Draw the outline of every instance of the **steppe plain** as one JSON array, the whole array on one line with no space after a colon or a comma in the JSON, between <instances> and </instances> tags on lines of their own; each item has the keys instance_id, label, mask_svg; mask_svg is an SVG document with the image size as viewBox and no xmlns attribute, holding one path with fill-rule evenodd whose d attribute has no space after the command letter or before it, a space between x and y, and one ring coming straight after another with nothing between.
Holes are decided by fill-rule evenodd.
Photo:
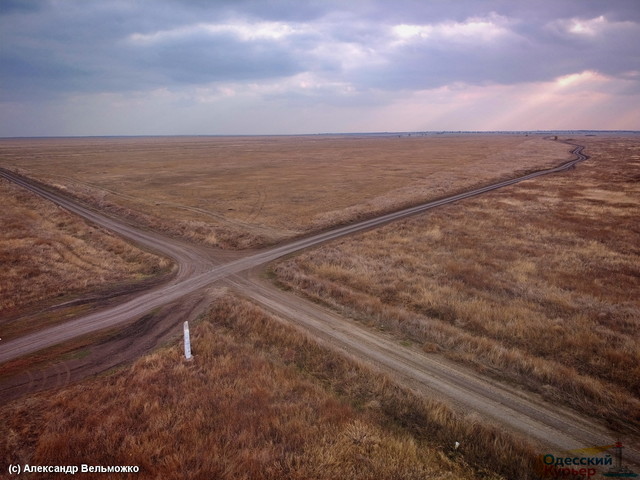
<instances>
[{"instance_id":1,"label":"steppe plain","mask_svg":"<svg viewBox=\"0 0 640 480\"><path fill-rule=\"evenodd\" d=\"M433 137L310 136L288 137L169 137L3 140L0 144L3 166L25 173L98 207L164 232L223 248L246 248L271 244L291 237L442 196L493 179L513 176L514 172L541 168L567 156L567 146L537 138L512 135L443 136Z\"/></svg>"},{"instance_id":2,"label":"steppe plain","mask_svg":"<svg viewBox=\"0 0 640 480\"><path fill-rule=\"evenodd\" d=\"M601 139L581 138L592 158L568 174L523 183L512 189L501 190L454 205L445 206L427 214L337 242L303 254L276 266L274 271L281 284L331 306L354 319L394 333L431 351L440 351L454 359L474 365L477 369L524 385L550 398L639 433L640 429L640 247L640 143L630 139Z\"/></svg>"},{"instance_id":3,"label":"steppe plain","mask_svg":"<svg viewBox=\"0 0 640 480\"><path fill-rule=\"evenodd\" d=\"M336 309L352 321L362 321L450 357L563 402L575 402L584 412L622 423L637 418L637 380L625 383L625 372L638 372L637 345L638 237L638 141L624 138L579 138L593 158L569 174L531 182L316 249L273 266L270 274L282 285ZM434 404L425 405L374 374L326 352L298 333L272 322L265 313L229 293L216 292L217 304L201 319L194 336L205 365L180 364L178 346L169 346L110 376L67 387L52 395L34 395L4 407L3 454L34 462L71 462L81 456L99 464L109 461L124 464L132 454L151 477L181 478L187 464L192 478L207 478L207 471L228 478L327 478L345 474L353 478L475 478L508 473L508 462L489 452L505 446L474 432L491 462L482 464L453 450L447 436L448 421L433 422ZM429 137L337 137L14 140L0 142L3 166L15 169L131 221L200 243L227 248L257 247L470 188L474 185L557 164L568 157L568 145L535 137L478 135ZM167 274L166 260L103 241L97 249L129 260L126 265L106 260L116 274L109 285ZM42 282L11 282L32 295L20 304L27 310L56 301L41 271ZM41 238L77 221L70 237L55 241L71 246L88 226L73 218L44 225L58 211L37 220ZM104 281L87 282L97 275L84 265L94 252L77 262L75 274L88 280L74 295L105 294ZM43 211L26 197L13 208ZM38 249L40 265L49 265L53 252ZM3 235L4 256L11 256L13 246ZM203 401L201 391L211 389L218 395ZM180 438L185 448L174 449L174 436ZM179 411L197 412L188 422ZM147 419L147 427L137 426L137 418ZM401 404L403 412L389 413Z\"/></svg>"}]
</instances>

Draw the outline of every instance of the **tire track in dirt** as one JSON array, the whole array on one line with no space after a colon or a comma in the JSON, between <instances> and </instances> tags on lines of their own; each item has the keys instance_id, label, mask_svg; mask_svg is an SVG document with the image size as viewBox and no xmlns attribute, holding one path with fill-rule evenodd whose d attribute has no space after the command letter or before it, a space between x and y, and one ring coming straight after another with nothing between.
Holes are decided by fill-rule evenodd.
<instances>
[{"instance_id":1,"label":"tire track in dirt","mask_svg":"<svg viewBox=\"0 0 640 480\"><path fill-rule=\"evenodd\" d=\"M25 395L73 383L134 361L143 355L152 351L167 342L176 340L182 333L182 322L186 320L193 321L204 312L217 293L208 290L196 292L164 306L154 312L123 326L115 333L95 339L88 345L83 341L78 349L83 351L80 355L64 354L67 358L61 362L29 368L0 380L0 404L9 402Z\"/></svg>"}]
</instances>

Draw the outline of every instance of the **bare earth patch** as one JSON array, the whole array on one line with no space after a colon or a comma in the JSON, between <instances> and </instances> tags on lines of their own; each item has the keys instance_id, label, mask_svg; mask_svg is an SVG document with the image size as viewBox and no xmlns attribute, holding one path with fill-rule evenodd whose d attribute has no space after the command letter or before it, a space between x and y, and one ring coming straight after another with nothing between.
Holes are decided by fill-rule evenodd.
<instances>
[{"instance_id":1,"label":"bare earth patch","mask_svg":"<svg viewBox=\"0 0 640 480\"><path fill-rule=\"evenodd\" d=\"M291 137L187 137L36 139L0 140L0 163L66 191L94 205L153 228L208 244L228 248L241 248L274 243L291 237L442 196L494 179L514 176L514 172L528 171L559 163L568 157L566 145L521 135L443 135L429 137L313 136Z\"/></svg>"},{"instance_id":2,"label":"bare earth patch","mask_svg":"<svg viewBox=\"0 0 640 480\"><path fill-rule=\"evenodd\" d=\"M606 418L622 431L640 429L640 294L640 177L639 144L635 138L598 138L579 138L592 158L569 173L538 179L439 209L428 214L325 246L280 263L274 269L281 284L334 307L351 317L421 343L427 351L440 351L449 357L475 365L480 370L519 383L594 416Z\"/></svg>"}]
</instances>

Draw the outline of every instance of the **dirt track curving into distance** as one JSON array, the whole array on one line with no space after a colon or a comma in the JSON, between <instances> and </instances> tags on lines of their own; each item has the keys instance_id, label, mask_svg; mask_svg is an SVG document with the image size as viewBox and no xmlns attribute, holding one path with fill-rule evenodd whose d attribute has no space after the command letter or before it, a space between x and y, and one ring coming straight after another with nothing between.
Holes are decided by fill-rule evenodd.
<instances>
[{"instance_id":1,"label":"dirt track curving into distance","mask_svg":"<svg viewBox=\"0 0 640 480\"><path fill-rule=\"evenodd\" d=\"M1 168L0 175L103 227L111 230L143 247L173 258L178 266L176 276L169 282L142 293L125 302L41 331L0 343L0 363L94 332L127 324L164 305L175 304L217 282L223 282L274 313L310 332L322 343L368 363L389 374L398 382L416 391L446 399L466 411L474 411L549 448L565 450L614 443L615 437L604 425L548 403L532 395L487 379L438 357L399 344L397 340L348 322L308 301L280 291L253 274L257 268L284 256L348 235L377 227L430 209L538 177L571 169L579 162L587 159L582 146L574 145L575 158L557 167L540 171L367 220L339 227L241 257L223 256L218 252L140 229L86 207L45 186ZM637 450L626 448L626 460L640 466L640 455Z\"/></svg>"}]
</instances>

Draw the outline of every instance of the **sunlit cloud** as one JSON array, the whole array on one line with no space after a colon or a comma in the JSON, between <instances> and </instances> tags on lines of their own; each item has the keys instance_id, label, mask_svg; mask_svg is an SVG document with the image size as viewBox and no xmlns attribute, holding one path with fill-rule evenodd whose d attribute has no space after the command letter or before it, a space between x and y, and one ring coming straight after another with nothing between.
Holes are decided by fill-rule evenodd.
<instances>
[{"instance_id":1,"label":"sunlit cloud","mask_svg":"<svg viewBox=\"0 0 640 480\"><path fill-rule=\"evenodd\" d=\"M392 35L395 37L394 44L404 44L416 41L432 40L437 41L446 41L456 43L479 42L492 42L505 37L512 33L508 27L509 21L506 17L493 14L484 18L470 18L463 22L444 22L433 24L402 24L396 25L391 28Z\"/></svg>"},{"instance_id":2,"label":"sunlit cloud","mask_svg":"<svg viewBox=\"0 0 640 480\"><path fill-rule=\"evenodd\" d=\"M311 32L309 25L278 22L235 22L218 24L210 23L198 23L167 30L162 30L151 33L132 33L128 38L133 44L151 45L163 42L167 42L199 35L207 35L230 34L244 41L267 40L278 40L296 34Z\"/></svg>"},{"instance_id":3,"label":"sunlit cloud","mask_svg":"<svg viewBox=\"0 0 640 480\"><path fill-rule=\"evenodd\" d=\"M555 84L556 88L551 89L555 91L566 88L598 84L608 80L606 78L596 72L587 70L582 72L567 75L557 78L552 85Z\"/></svg>"},{"instance_id":4,"label":"sunlit cloud","mask_svg":"<svg viewBox=\"0 0 640 480\"><path fill-rule=\"evenodd\" d=\"M604 16L600 16L590 20L578 20L574 19L569 22L568 29L569 32L581 35L595 35L605 27L607 22Z\"/></svg>"},{"instance_id":5,"label":"sunlit cloud","mask_svg":"<svg viewBox=\"0 0 640 480\"><path fill-rule=\"evenodd\" d=\"M628 88L630 81L606 76L593 71L587 71L556 78L547 82L533 82L516 85L468 85L460 83L414 92L394 100L367 117L367 126L372 130L384 130L385 121L392 121L404 131L471 130L493 131L498 130L608 129L628 128L628 125L640 125L640 111L629 106L627 102L636 102L640 100L639 94L625 99L615 94Z\"/></svg>"},{"instance_id":6,"label":"sunlit cloud","mask_svg":"<svg viewBox=\"0 0 640 480\"><path fill-rule=\"evenodd\" d=\"M193 102L211 104L234 97L238 98L242 97L248 99L273 101L273 99L295 103L302 98L312 100L316 103L327 103L336 102L335 98L358 95L353 86L347 82L343 82L325 79L309 72L305 72L285 79L257 82L233 82L206 86L175 92L176 98L188 98Z\"/></svg>"}]
</instances>

